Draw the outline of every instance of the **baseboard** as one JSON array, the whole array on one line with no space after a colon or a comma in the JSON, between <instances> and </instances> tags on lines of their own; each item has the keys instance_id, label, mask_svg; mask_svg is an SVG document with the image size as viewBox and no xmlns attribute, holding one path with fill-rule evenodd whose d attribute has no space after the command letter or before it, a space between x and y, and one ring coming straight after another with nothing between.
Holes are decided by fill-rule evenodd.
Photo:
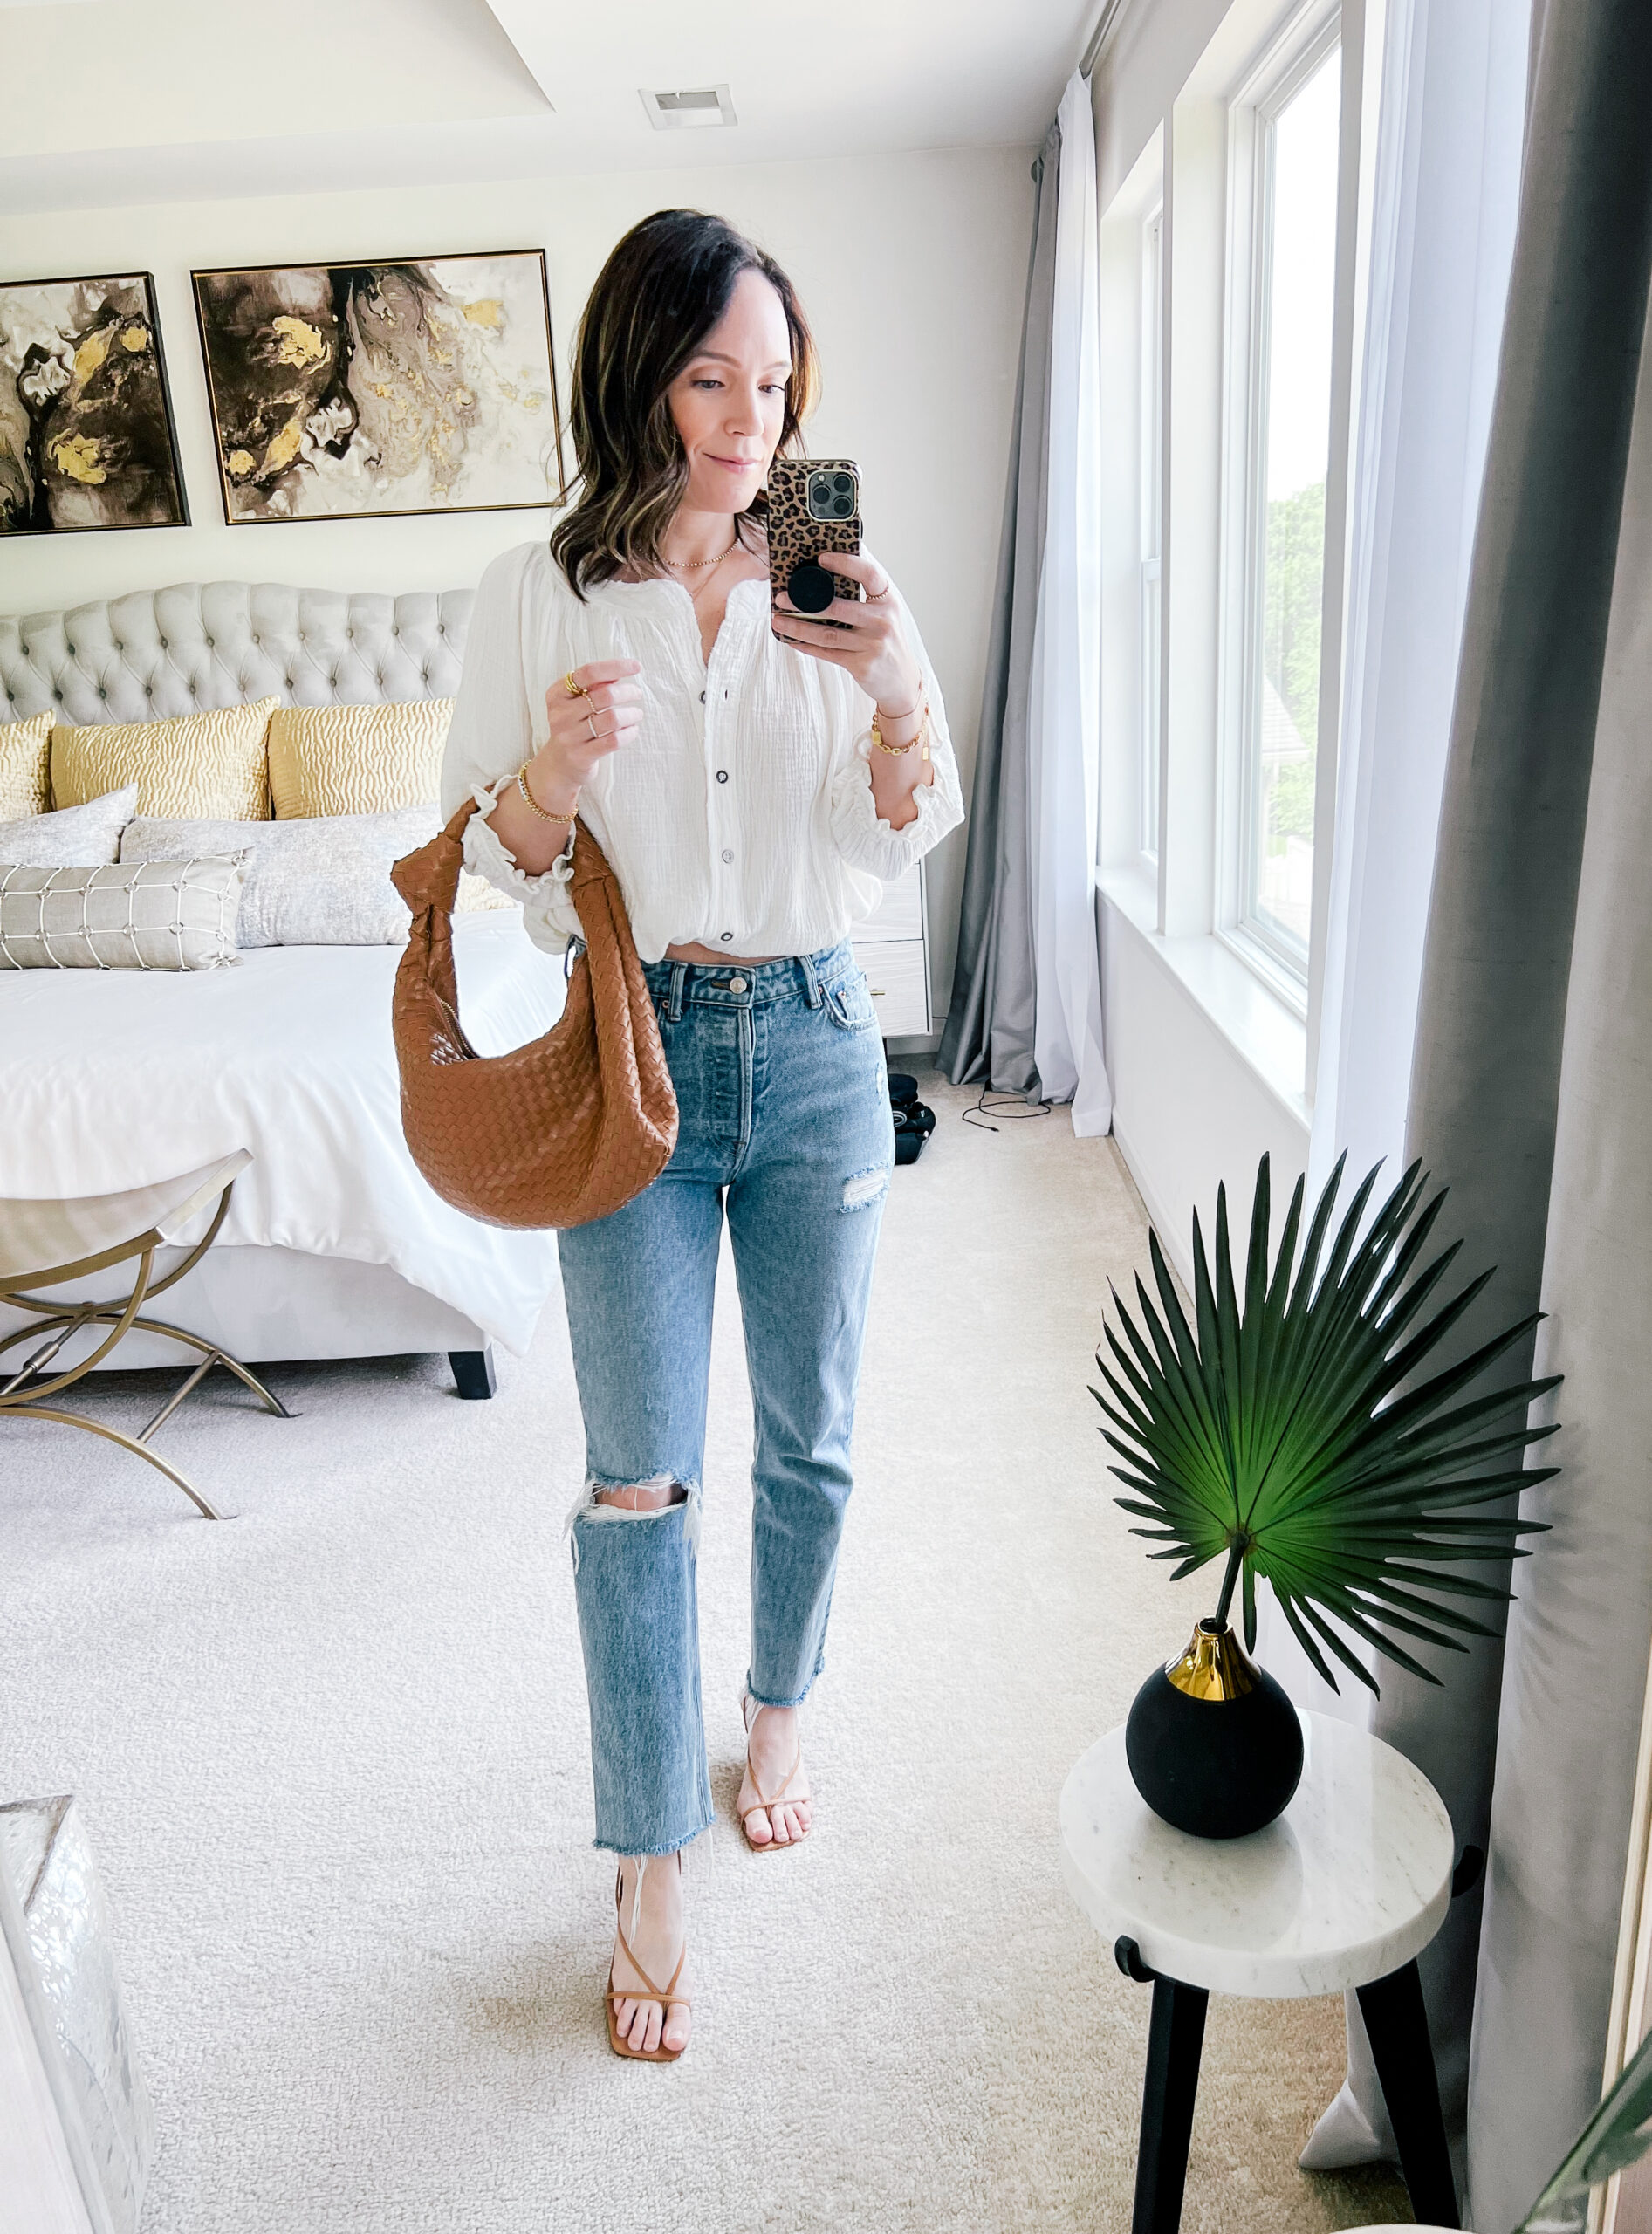
<instances>
[{"instance_id":1,"label":"baseboard","mask_svg":"<svg viewBox=\"0 0 1652 2234\"><path fill-rule=\"evenodd\" d=\"M1115 1107L1111 1134L1146 1210L1151 1224L1179 1280L1189 1292L1193 1285L1193 1270L1189 1235L1184 1238L1167 1214L1145 1172L1144 1166L1130 1142Z\"/></svg>"}]
</instances>

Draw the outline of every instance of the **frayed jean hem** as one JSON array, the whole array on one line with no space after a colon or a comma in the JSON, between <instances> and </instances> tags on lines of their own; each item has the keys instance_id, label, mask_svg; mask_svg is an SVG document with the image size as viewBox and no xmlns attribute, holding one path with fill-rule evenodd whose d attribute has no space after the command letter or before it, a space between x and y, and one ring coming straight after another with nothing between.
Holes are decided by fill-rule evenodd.
<instances>
[{"instance_id":1,"label":"frayed jean hem","mask_svg":"<svg viewBox=\"0 0 1652 2234\"><path fill-rule=\"evenodd\" d=\"M646 1856L650 1859L665 1858L690 1845L713 1826L716 1819L713 1813L708 1815L697 1827L675 1840L657 1846L636 1845L621 1845L596 1835L592 1841L594 1849L614 1854L621 1860Z\"/></svg>"},{"instance_id":2,"label":"frayed jean hem","mask_svg":"<svg viewBox=\"0 0 1652 2234\"><path fill-rule=\"evenodd\" d=\"M757 1706L786 1710L798 1709L806 1701L824 1669L824 1656L817 1664L803 1690L792 1696L778 1697L766 1696L757 1689L752 1682L749 1669L745 1681L745 1693Z\"/></svg>"}]
</instances>

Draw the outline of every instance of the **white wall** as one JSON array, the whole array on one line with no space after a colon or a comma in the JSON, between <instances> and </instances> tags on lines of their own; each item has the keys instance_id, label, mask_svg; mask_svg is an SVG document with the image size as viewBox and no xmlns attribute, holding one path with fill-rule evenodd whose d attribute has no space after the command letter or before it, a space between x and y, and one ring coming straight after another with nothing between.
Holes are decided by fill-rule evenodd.
<instances>
[{"instance_id":1,"label":"white wall","mask_svg":"<svg viewBox=\"0 0 1652 2234\"><path fill-rule=\"evenodd\" d=\"M0 217L0 279L147 269L154 271L193 526L0 542L0 613L24 613L179 581L229 578L382 591L472 584L493 554L548 531L549 513L529 511L374 520L223 525L189 282L190 268L544 246L559 357L563 365L575 317L607 250L627 227L655 208L689 204L721 212L776 254L798 284L822 350L826 395L809 434L817 452L853 456L862 466L869 543L889 565L916 614L942 682L969 796L1004 481L1031 226L1031 149L991 147L806 162L598 175L498 183ZM934 1006L945 1013L953 969L964 840L962 831L944 841L929 864Z\"/></svg>"}]
</instances>

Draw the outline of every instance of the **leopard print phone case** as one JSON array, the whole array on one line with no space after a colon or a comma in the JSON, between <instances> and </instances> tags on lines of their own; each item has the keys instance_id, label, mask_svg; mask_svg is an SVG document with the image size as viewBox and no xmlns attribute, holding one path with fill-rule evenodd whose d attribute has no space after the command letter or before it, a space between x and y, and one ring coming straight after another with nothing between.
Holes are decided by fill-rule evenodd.
<instances>
[{"instance_id":1,"label":"leopard print phone case","mask_svg":"<svg viewBox=\"0 0 1652 2234\"><path fill-rule=\"evenodd\" d=\"M859 555L862 531L858 469L848 459L776 459L769 467L767 530L772 594L786 592L800 610L819 616L835 596L859 600L866 594L861 585L818 565L822 551ZM821 625L836 627L847 625L827 620Z\"/></svg>"}]
</instances>

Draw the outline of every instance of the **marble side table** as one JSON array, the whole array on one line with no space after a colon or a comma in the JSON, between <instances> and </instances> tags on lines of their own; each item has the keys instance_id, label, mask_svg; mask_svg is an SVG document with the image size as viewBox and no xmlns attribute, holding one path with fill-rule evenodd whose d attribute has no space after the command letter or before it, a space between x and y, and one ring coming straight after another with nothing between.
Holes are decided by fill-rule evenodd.
<instances>
[{"instance_id":1,"label":"marble side table","mask_svg":"<svg viewBox=\"0 0 1652 2234\"><path fill-rule=\"evenodd\" d=\"M1454 1836L1445 1808L1429 1782L1402 1754L1367 1732L1320 1714L1304 1715L1306 1758L1302 1780L1286 1813L1265 1830L1230 1842L1199 1840L1174 1829L1150 1811L1130 1780L1121 1727L1097 1743L1073 1767L1061 1794L1059 1817L1064 1876L1080 1908L1108 1943L1126 1975L1154 1985L1132 2234L1175 2234L1179 2224L1209 1994L1294 1998L1357 1991L1416 2219L1451 2229L1460 2224L1416 1957L1437 1932L1450 1901Z\"/></svg>"}]
</instances>

